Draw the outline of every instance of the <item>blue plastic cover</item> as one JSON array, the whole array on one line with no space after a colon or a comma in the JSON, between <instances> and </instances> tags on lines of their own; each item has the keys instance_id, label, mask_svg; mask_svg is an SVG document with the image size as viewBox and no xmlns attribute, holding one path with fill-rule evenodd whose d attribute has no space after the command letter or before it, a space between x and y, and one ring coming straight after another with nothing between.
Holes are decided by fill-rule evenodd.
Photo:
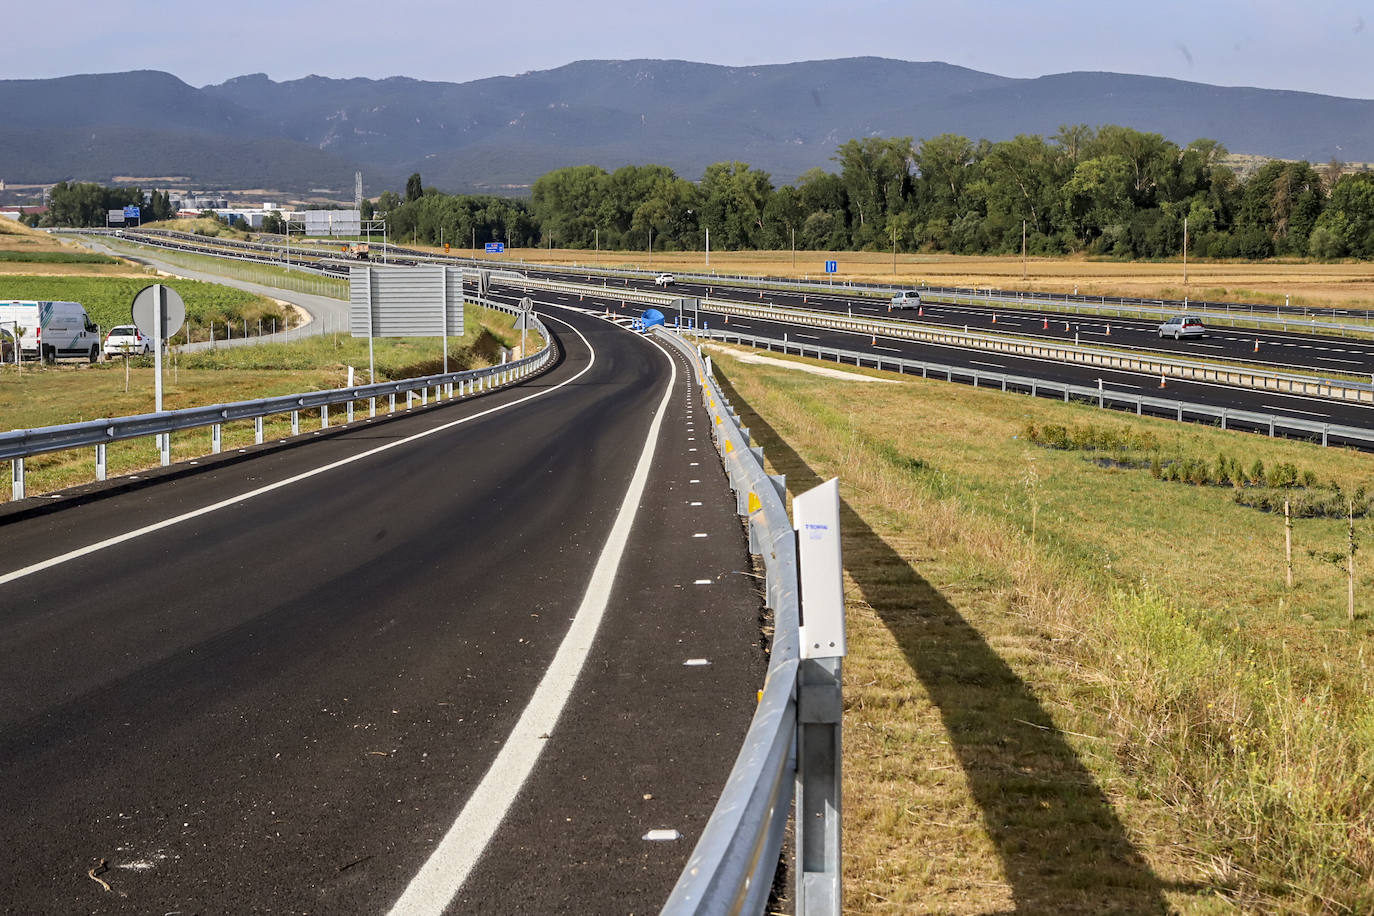
<instances>
[{"instance_id":1,"label":"blue plastic cover","mask_svg":"<svg viewBox=\"0 0 1374 916\"><path fill-rule=\"evenodd\" d=\"M665 317L662 312L656 309L648 309L643 313L642 318L643 327L646 331L655 325L661 326L665 325Z\"/></svg>"}]
</instances>

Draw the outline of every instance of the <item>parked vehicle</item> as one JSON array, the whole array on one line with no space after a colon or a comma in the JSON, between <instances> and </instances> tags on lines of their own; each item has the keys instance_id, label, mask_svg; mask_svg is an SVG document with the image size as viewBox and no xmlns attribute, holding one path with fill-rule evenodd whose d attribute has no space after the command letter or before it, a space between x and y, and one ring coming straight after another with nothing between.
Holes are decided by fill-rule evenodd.
<instances>
[{"instance_id":1,"label":"parked vehicle","mask_svg":"<svg viewBox=\"0 0 1374 916\"><path fill-rule=\"evenodd\" d=\"M890 309L917 308L921 306L921 298L919 292L915 290L898 291L891 299Z\"/></svg>"},{"instance_id":2,"label":"parked vehicle","mask_svg":"<svg viewBox=\"0 0 1374 916\"><path fill-rule=\"evenodd\" d=\"M654 281L656 285L666 287L675 283L675 276L669 273L665 273L657 276Z\"/></svg>"},{"instance_id":3,"label":"parked vehicle","mask_svg":"<svg viewBox=\"0 0 1374 916\"><path fill-rule=\"evenodd\" d=\"M1175 316L1158 326L1158 337L1163 338L1170 335L1176 340L1184 337L1197 337L1204 336L1207 332L1202 320L1195 316Z\"/></svg>"},{"instance_id":4,"label":"parked vehicle","mask_svg":"<svg viewBox=\"0 0 1374 916\"><path fill-rule=\"evenodd\" d=\"M106 356L133 355L146 355L151 352L153 345L152 339L143 335L135 325L124 325L113 328L106 337L103 346L103 351Z\"/></svg>"},{"instance_id":5,"label":"parked vehicle","mask_svg":"<svg viewBox=\"0 0 1374 916\"><path fill-rule=\"evenodd\" d=\"M0 302L0 327L19 329L20 347L23 358L50 361L60 357L84 357L93 362L97 359L101 346L99 328L93 323L80 303L63 301L31 301L9 300Z\"/></svg>"}]
</instances>

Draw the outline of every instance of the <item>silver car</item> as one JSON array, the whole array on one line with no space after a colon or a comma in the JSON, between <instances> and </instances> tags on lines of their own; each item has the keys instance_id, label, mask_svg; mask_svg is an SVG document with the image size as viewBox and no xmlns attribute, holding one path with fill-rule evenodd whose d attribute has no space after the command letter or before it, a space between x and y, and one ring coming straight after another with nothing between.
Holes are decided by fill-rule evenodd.
<instances>
[{"instance_id":1,"label":"silver car","mask_svg":"<svg viewBox=\"0 0 1374 916\"><path fill-rule=\"evenodd\" d=\"M1175 316L1158 326L1158 337L1163 338L1170 335L1176 340L1186 337L1203 337L1207 332L1202 320L1196 316Z\"/></svg>"},{"instance_id":2,"label":"silver car","mask_svg":"<svg viewBox=\"0 0 1374 916\"><path fill-rule=\"evenodd\" d=\"M915 290L898 291L891 299L890 309L913 308L919 308L921 305L921 298L919 292Z\"/></svg>"}]
</instances>

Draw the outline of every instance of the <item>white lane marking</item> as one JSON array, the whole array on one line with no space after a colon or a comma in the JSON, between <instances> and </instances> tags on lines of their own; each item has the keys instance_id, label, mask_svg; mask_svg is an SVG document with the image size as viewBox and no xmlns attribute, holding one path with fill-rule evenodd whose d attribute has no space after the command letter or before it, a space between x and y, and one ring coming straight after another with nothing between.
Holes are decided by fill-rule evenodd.
<instances>
[{"instance_id":1,"label":"white lane marking","mask_svg":"<svg viewBox=\"0 0 1374 916\"><path fill-rule=\"evenodd\" d=\"M708 537L708 533L699 533L693 533L693 538L704 538Z\"/></svg>"},{"instance_id":2,"label":"white lane marking","mask_svg":"<svg viewBox=\"0 0 1374 916\"><path fill-rule=\"evenodd\" d=\"M712 584L712 579L699 579L694 581L694 585L708 585Z\"/></svg>"},{"instance_id":3,"label":"white lane marking","mask_svg":"<svg viewBox=\"0 0 1374 916\"><path fill-rule=\"evenodd\" d=\"M1360 361L1351 360L1328 357L1314 357L1314 360L1356 365L1360 363Z\"/></svg>"},{"instance_id":4,"label":"white lane marking","mask_svg":"<svg viewBox=\"0 0 1374 916\"><path fill-rule=\"evenodd\" d=\"M997 368L1006 368L1005 365L975 360L968 360L971 364Z\"/></svg>"},{"instance_id":5,"label":"white lane marking","mask_svg":"<svg viewBox=\"0 0 1374 916\"><path fill-rule=\"evenodd\" d=\"M1331 415L1327 413L1322 413L1297 409L1298 408L1276 406L1276 405L1261 404L1260 406L1268 408L1272 410L1291 412L1306 414L1313 416L1324 417L1330 417Z\"/></svg>"},{"instance_id":6,"label":"white lane marking","mask_svg":"<svg viewBox=\"0 0 1374 916\"><path fill-rule=\"evenodd\" d=\"M390 910L390 916L437 916L447 909L488 844L535 765L559 719L589 653L610 598L615 579L647 483L660 432L677 379L677 364L660 344L650 341L668 360L671 375L630 482L573 621L556 654L503 747L437 847Z\"/></svg>"},{"instance_id":7,"label":"white lane marking","mask_svg":"<svg viewBox=\"0 0 1374 916\"><path fill-rule=\"evenodd\" d=\"M882 350L892 352L903 352L900 348L896 348L879 345L871 345L871 349Z\"/></svg>"},{"instance_id":8,"label":"white lane marking","mask_svg":"<svg viewBox=\"0 0 1374 916\"><path fill-rule=\"evenodd\" d=\"M808 339L817 340L822 339L818 336L797 333L793 335L794 337Z\"/></svg>"},{"instance_id":9,"label":"white lane marking","mask_svg":"<svg viewBox=\"0 0 1374 916\"><path fill-rule=\"evenodd\" d=\"M567 326L581 337L591 353L592 358L584 369L561 383L518 399L369 450L220 501L68 552L1 575L0 586L59 565L249 500L333 470L450 429L550 393L576 380L591 369L595 362L595 351L581 333L569 324ZM548 316L552 320L567 324L567 322Z\"/></svg>"}]
</instances>

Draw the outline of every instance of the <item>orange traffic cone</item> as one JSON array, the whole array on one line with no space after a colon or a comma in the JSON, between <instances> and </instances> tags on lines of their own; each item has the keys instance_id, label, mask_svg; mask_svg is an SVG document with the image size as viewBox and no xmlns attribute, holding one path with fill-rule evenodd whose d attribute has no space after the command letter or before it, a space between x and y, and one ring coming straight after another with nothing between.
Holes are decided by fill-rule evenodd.
<instances>
[{"instance_id":1,"label":"orange traffic cone","mask_svg":"<svg viewBox=\"0 0 1374 916\"><path fill-rule=\"evenodd\" d=\"M1159 388L1164 389L1166 386L1166 380L1165 375L1161 374Z\"/></svg>"},{"instance_id":2,"label":"orange traffic cone","mask_svg":"<svg viewBox=\"0 0 1374 916\"><path fill-rule=\"evenodd\" d=\"M1105 336L1110 336L1111 334L1110 325L1106 325L1106 331Z\"/></svg>"},{"instance_id":3,"label":"orange traffic cone","mask_svg":"<svg viewBox=\"0 0 1374 916\"><path fill-rule=\"evenodd\" d=\"M1254 347L1254 351L1252 352L1259 352L1259 342L1257 338L1255 341Z\"/></svg>"},{"instance_id":4,"label":"orange traffic cone","mask_svg":"<svg viewBox=\"0 0 1374 916\"><path fill-rule=\"evenodd\" d=\"M731 317L727 314L725 317L724 323L727 324L729 323L729 318Z\"/></svg>"},{"instance_id":5,"label":"orange traffic cone","mask_svg":"<svg viewBox=\"0 0 1374 916\"><path fill-rule=\"evenodd\" d=\"M923 306L918 306L918 317L923 317Z\"/></svg>"},{"instance_id":6,"label":"orange traffic cone","mask_svg":"<svg viewBox=\"0 0 1374 916\"><path fill-rule=\"evenodd\" d=\"M1048 329L1048 319L1046 318L1044 319L1043 320L1043 328L1041 329Z\"/></svg>"},{"instance_id":7,"label":"orange traffic cone","mask_svg":"<svg viewBox=\"0 0 1374 916\"><path fill-rule=\"evenodd\" d=\"M871 346L875 346L876 348L876 335L873 335L871 341Z\"/></svg>"},{"instance_id":8,"label":"orange traffic cone","mask_svg":"<svg viewBox=\"0 0 1374 916\"><path fill-rule=\"evenodd\" d=\"M1069 323L1066 321L1064 324L1064 331L1066 334L1069 330Z\"/></svg>"},{"instance_id":9,"label":"orange traffic cone","mask_svg":"<svg viewBox=\"0 0 1374 916\"><path fill-rule=\"evenodd\" d=\"M992 317L992 323L997 323L997 317L995 313Z\"/></svg>"}]
</instances>

